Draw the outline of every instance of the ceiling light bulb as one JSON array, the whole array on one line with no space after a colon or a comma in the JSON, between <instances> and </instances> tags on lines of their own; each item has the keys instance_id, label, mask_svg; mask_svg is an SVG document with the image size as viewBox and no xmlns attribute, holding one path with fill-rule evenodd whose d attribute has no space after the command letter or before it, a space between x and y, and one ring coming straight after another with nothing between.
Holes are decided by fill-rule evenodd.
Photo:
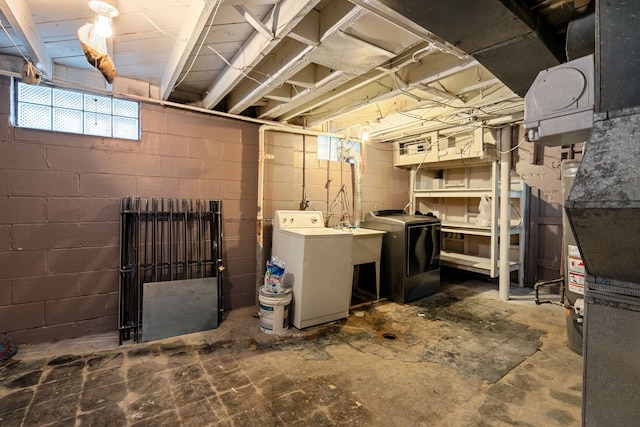
<instances>
[{"instance_id":1,"label":"ceiling light bulb","mask_svg":"<svg viewBox=\"0 0 640 427\"><path fill-rule=\"evenodd\" d=\"M106 38L111 37L113 33L111 25L110 20L107 16L102 15L98 15L95 24L95 31L101 36Z\"/></svg>"},{"instance_id":2,"label":"ceiling light bulb","mask_svg":"<svg viewBox=\"0 0 640 427\"><path fill-rule=\"evenodd\" d=\"M368 126L363 126L361 130L361 140L364 142L368 140L370 135L370 127Z\"/></svg>"},{"instance_id":3,"label":"ceiling light bulb","mask_svg":"<svg viewBox=\"0 0 640 427\"><path fill-rule=\"evenodd\" d=\"M102 1L89 1L89 7L96 13L95 28L96 33L105 38L112 36L113 32L111 24L111 19L119 15L118 10L113 6Z\"/></svg>"}]
</instances>

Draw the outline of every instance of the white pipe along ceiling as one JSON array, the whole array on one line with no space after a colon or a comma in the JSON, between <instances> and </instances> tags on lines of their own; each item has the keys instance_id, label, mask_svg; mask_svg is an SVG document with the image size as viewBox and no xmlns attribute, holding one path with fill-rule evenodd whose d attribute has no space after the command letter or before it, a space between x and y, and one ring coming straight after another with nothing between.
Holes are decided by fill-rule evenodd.
<instances>
[{"instance_id":1,"label":"white pipe along ceiling","mask_svg":"<svg viewBox=\"0 0 640 427\"><path fill-rule=\"evenodd\" d=\"M538 71L564 61L562 49L568 21L589 12L590 2L583 0L498 0L430 2L404 0L108 0L118 13L109 17L114 34L105 39L107 53L117 70L111 84L87 61L77 35L81 25L94 23L96 15L86 0L0 0L0 73L19 77L26 63L31 63L42 73L42 81L60 86L160 100L273 122L292 124L311 129L357 136L363 126L369 126L372 143L420 139L435 129L443 134L507 117L516 124L523 109L523 95Z\"/></svg>"}]
</instances>

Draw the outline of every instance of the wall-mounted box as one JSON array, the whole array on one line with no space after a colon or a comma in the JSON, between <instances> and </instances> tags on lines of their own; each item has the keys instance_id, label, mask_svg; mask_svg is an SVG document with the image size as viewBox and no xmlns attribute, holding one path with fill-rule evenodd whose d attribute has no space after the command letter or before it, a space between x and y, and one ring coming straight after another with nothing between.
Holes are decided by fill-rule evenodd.
<instances>
[{"instance_id":1,"label":"wall-mounted box","mask_svg":"<svg viewBox=\"0 0 640 427\"><path fill-rule=\"evenodd\" d=\"M593 55L588 55L572 61L541 71L534 81L525 97L524 127L529 141L536 142L546 146L554 146L567 145L587 141L593 126L593 120L595 100L594 61Z\"/></svg>"}]
</instances>

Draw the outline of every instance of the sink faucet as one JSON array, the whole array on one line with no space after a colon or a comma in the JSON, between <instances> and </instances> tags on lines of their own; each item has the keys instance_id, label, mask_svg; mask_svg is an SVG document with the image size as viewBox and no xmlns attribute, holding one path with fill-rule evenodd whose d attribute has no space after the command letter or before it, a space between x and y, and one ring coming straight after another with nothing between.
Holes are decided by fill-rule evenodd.
<instances>
[{"instance_id":1,"label":"sink faucet","mask_svg":"<svg viewBox=\"0 0 640 427\"><path fill-rule=\"evenodd\" d=\"M343 220L334 225L334 229L350 230L350 229L354 227L348 222L349 221Z\"/></svg>"}]
</instances>

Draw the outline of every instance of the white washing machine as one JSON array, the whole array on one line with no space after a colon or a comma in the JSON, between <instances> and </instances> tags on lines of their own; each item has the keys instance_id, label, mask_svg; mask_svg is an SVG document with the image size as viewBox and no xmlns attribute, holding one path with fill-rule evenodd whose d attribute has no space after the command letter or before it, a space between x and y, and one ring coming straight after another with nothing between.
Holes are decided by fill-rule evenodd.
<instances>
[{"instance_id":1,"label":"white washing machine","mask_svg":"<svg viewBox=\"0 0 640 427\"><path fill-rule=\"evenodd\" d=\"M298 211L276 210L273 226L272 254L285 262L285 274L282 282L293 289L293 297L290 310L293 327L300 329L348 317L352 288L352 237L350 233L324 227L322 213L315 211Z\"/></svg>"}]
</instances>

